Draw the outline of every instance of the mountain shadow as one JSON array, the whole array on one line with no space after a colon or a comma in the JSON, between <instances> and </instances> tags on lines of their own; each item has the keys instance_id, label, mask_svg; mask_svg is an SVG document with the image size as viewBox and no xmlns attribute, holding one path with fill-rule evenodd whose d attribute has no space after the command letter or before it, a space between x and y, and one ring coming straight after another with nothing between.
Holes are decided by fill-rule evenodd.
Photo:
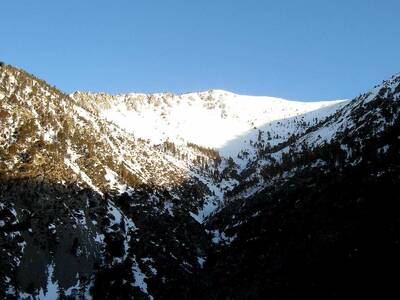
<instances>
[{"instance_id":1,"label":"mountain shadow","mask_svg":"<svg viewBox=\"0 0 400 300\"><path fill-rule=\"evenodd\" d=\"M40 292L47 293L46 289L50 286L56 287L60 295L66 290L75 287L79 280L82 285L93 273L95 264L100 261L100 255L101 245L95 241L100 229L94 225L94 220L104 213L104 202L98 194L90 190L81 189L76 186L53 183L31 179L4 179L0 179L0 213L3 223L0 229L0 242L2 246L0 277L3 283L8 283L8 290L12 289L17 298L21 295L39 295ZM5 285L0 290L0 296L4 298Z\"/></svg>"},{"instance_id":2,"label":"mountain shadow","mask_svg":"<svg viewBox=\"0 0 400 300\"><path fill-rule=\"evenodd\" d=\"M0 227L0 244L2 248L0 264L0 297L6 299L18 299L33 296L38 297L76 299L84 297L99 299L147 299L149 291L159 299L167 298L171 295L182 297L191 295L190 288L201 268L197 257L204 257L211 247L210 236L204 231L203 227L190 216L189 211L193 209L194 199L198 200L204 191L197 186L179 186L179 197L170 190L161 190L146 186L138 187L133 191L119 195L108 194L102 195L90 189L83 189L75 185L68 185L26 178L2 179L0 181L0 216L3 221Z\"/></svg>"},{"instance_id":3,"label":"mountain shadow","mask_svg":"<svg viewBox=\"0 0 400 300\"><path fill-rule=\"evenodd\" d=\"M396 275L400 266L400 200L398 189L400 182L400 147L398 141L400 134L399 105L388 98L364 105L357 105L350 111L362 119L374 110L389 112L386 129L378 133L374 131L382 126L382 121L372 119L380 114L374 113L368 123L355 121L355 130L347 131L332 141L306 151L292 150L277 168L267 168L264 173L268 182L274 174L281 174L277 179L250 197L239 197L234 201L228 201L225 207L205 224L210 231L223 228L226 236L233 239L229 245L222 245L212 250L198 282L204 283L198 291L200 299L283 299L304 297L316 299L398 295ZM314 164L322 160L325 164Z\"/></svg>"}]
</instances>

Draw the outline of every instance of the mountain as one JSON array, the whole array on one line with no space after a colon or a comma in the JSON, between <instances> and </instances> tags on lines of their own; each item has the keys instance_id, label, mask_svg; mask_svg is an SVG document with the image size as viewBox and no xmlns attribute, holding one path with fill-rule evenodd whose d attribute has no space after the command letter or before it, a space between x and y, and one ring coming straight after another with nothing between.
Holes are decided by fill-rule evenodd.
<instances>
[{"instance_id":1,"label":"mountain","mask_svg":"<svg viewBox=\"0 0 400 300\"><path fill-rule=\"evenodd\" d=\"M183 94L114 94L78 92L67 95L27 72L4 64L0 69L0 282L0 299L28 299L33 296L42 299L236 299L285 298L300 296L331 298L362 294L384 287L388 293L395 284L395 277L389 277L390 271L397 271L399 264L399 155L400 76L395 76L352 100L299 102L269 97L243 96L220 90Z\"/></svg>"}]
</instances>

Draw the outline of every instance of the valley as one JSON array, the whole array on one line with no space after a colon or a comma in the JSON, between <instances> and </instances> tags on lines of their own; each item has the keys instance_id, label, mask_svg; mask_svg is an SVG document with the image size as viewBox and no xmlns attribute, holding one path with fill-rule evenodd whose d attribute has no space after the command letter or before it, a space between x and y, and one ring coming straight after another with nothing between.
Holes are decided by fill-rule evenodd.
<instances>
[{"instance_id":1,"label":"valley","mask_svg":"<svg viewBox=\"0 0 400 300\"><path fill-rule=\"evenodd\" d=\"M110 95L103 93L76 92L68 95L31 74L10 65L2 65L0 73L0 298L9 299L85 299L254 299L268 296L274 299L303 295L319 298L329 295L344 296L350 285L350 295L366 283L380 287L391 281L384 266L374 260L378 253L393 271L400 263L397 253L399 249L398 185L400 180L400 76L396 75L352 100L309 102L292 101L273 97L245 96L219 90L182 94L131 94Z\"/></svg>"}]
</instances>

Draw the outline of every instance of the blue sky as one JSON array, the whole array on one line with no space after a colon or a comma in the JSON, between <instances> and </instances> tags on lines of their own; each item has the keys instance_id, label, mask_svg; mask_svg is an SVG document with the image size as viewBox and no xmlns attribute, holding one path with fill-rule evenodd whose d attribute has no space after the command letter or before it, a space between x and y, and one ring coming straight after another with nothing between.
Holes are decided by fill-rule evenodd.
<instances>
[{"instance_id":1,"label":"blue sky","mask_svg":"<svg viewBox=\"0 0 400 300\"><path fill-rule=\"evenodd\" d=\"M257 0L236 1L220 0L106 0L71 0L65 1L43 0L20 0L2 2L0 60L23 68L67 92L78 90L113 92L158 92L162 91L183 92L206 90L214 88L229 90L240 94L279 96L291 99L308 100L350 98L400 71L400 30L399 21L400 1L396 0Z\"/></svg>"}]
</instances>

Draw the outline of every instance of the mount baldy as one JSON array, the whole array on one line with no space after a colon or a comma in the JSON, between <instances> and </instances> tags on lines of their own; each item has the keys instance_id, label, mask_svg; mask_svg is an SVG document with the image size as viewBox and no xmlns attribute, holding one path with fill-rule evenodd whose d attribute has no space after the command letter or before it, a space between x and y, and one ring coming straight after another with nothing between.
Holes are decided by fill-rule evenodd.
<instances>
[{"instance_id":1,"label":"mount baldy","mask_svg":"<svg viewBox=\"0 0 400 300\"><path fill-rule=\"evenodd\" d=\"M206 299L253 299L298 297L327 298L366 294L376 291L388 292L395 286L396 277L388 276L400 268L400 212L399 207L400 159L400 76L395 76L354 99L319 102L296 102L277 98L243 96L220 90L175 95L170 93L109 95L80 92L67 95L28 73L5 64L0 71L0 299Z\"/></svg>"}]
</instances>

